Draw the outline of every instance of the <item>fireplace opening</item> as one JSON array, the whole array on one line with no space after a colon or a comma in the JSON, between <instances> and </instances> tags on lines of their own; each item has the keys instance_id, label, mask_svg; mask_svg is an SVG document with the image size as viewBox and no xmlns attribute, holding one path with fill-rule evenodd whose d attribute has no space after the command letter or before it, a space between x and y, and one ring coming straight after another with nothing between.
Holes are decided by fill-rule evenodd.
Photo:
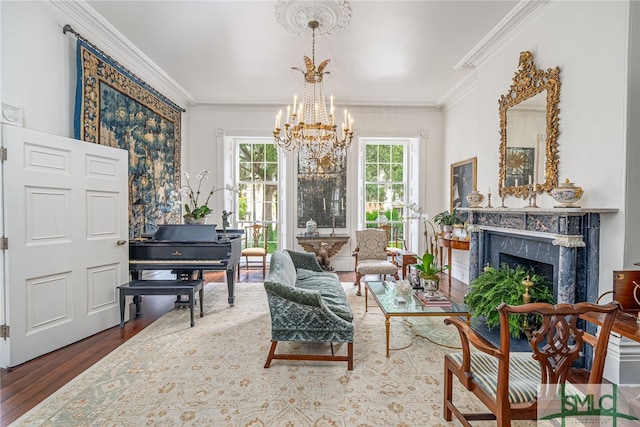
<instances>
[{"instance_id":1,"label":"fireplace opening","mask_svg":"<svg viewBox=\"0 0 640 427\"><path fill-rule=\"evenodd\" d=\"M525 271L532 271L537 275L545 277L550 290L553 291L554 297L554 301L557 301L557 296L554 287L553 281L554 265L530 259L520 257L504 253L499 253L499 261L500 265L505 264L512 268L519 266L523 267Z\"/></svg>"}]
</instances>

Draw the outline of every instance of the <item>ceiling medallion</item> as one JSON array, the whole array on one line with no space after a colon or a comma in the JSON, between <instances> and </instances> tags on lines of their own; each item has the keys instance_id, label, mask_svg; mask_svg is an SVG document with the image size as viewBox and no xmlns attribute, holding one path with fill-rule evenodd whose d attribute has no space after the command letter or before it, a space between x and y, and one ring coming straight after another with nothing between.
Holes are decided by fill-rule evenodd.
<instances>
[{"instance_id":1,"label":"ceiling medallion","mask_svg":"<svg viewBox=\"0 0 640 427\"><path fill-rule=\"evenodd\" d=\"M313 21L317 21L319 25L316 32L318 36L329 35L344 28L350 21L351 17L351 9L349 4L344 0L309 1L297 0L280 0L275 7L275 11L276 21L289 31L298 36L309 36L308 27L309 22Z\"/></svg>"}]
</instances>

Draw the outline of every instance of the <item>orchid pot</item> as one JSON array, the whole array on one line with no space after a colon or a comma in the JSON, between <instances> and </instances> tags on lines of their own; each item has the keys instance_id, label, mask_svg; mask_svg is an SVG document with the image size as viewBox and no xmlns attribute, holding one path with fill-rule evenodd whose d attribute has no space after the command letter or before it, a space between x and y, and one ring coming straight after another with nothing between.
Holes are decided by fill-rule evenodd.
<instances>
[{"instance_id":1,"label":"orchid pot","mask_svg":"<svg viewBox=\"0 0 640 427\"><path fill-rule=\"evenodd\" d=\"M448 268L448 265L438 266L435 256L429 252L425 252L422 257L417 259L417 263L415 267L419 275L421 285L429 295L433 295L439 288L439 274Z\"/></svg>"},{"instance_id":2,"label":"orchid pot","mask_svg":"<svg viewBox=\"0 0 640 427\"><path fill-rule=\"evenodd\" d=\"M206 216L196 217L190 214L186 214L183 216L184 222L184 224L206 224Z\"/></svg>"},{"instance_id":3,"label":"orchid pot","mask_svg":"<svg viewBox=\"0 0 640 427\"><path fill-rule=\"evenodd\" d=\"M435 295L439 289L439 282L440 280L438 276L431 277L425 278L421 277L420 280L421 285L428 296L435 296Z\"/></svg>"}]
</instances>

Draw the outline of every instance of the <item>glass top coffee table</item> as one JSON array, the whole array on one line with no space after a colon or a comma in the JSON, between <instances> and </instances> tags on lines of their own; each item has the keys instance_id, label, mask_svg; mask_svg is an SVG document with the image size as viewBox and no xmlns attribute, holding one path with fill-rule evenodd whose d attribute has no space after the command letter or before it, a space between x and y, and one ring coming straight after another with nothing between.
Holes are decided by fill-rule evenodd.
<instances>
[{"instance_id":1,"label":"glass top coffee table","mask_svg":"<svg viewBox=\"0 0 640 427\"><path fill-rule=\"evenodd\" d=\"M365 281L365 312L368 312L368 294L371 293L375 301L382 311L385 317L386 341L386 356L389 357L390 347L390 317L446 316L465 316L468 324L470 321L470 314L465 304L452 302L448 305L441 306L435 305L425 305L415 296L415 292L406 297L397 295L395 281Z\"/></svg>"}]
</instances>

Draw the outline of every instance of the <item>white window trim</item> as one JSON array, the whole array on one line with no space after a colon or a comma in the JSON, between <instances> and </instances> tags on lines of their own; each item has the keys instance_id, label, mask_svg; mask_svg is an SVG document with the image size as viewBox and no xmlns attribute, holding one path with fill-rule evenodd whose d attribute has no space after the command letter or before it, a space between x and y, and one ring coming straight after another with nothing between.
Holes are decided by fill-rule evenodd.
<instances>
[{"instance_id":1,"label":"white window trim","mask_svg":"<svg viewBox=\"0 0 640 427\"><path fill-rule=\"evenodd\" d=\"M365 226L365 159L365 148L366 144L402 143L405 147L404 155L407 168L406 180L406 185L403 204L407 205L414 201L419 204L420 197L418 196L424 191L421 188L419 177L419 138L414 138L398 137L394 138L386 137L358 137L358 154L359 158L358 167L358 192L357 229L363 229ZM406 225L406 231L405 240L409 248L420 248L420 242L424 239L419 239L419 226L418 221L408 221ZM404 215L407 215L406 210Z\"/></svg>"},{"instance_id":2,"label":"white window trim","mask_svg":"<svg viewBox=\"0 0 640 427\"><path fill-rule=\"evenodd\" d=\"M239 145L243 143L268 142L273 142L273 138L258 136L232 136L230 137L225 137L225 152L229 157L225 169L225 181L230 182L232 186L237 187L239 182L239 165L237 161L238 157ZM278 152L278 204L277 209L278 213L278 217L276 221L278 233L275 237L277 241L277 250L280 250L286 237L286 231L282 224L286 224L286 212L283 208L286 204L287 197L286 196L285 178L286 166L285 168L286 159L279 149ZM225 197L225 207L235 212L237 211L237 197L233 194L228 194L229 200L228 205ZM238 226L235 215L233 218L232 228Z\"/></svg>"}]
</instances>

